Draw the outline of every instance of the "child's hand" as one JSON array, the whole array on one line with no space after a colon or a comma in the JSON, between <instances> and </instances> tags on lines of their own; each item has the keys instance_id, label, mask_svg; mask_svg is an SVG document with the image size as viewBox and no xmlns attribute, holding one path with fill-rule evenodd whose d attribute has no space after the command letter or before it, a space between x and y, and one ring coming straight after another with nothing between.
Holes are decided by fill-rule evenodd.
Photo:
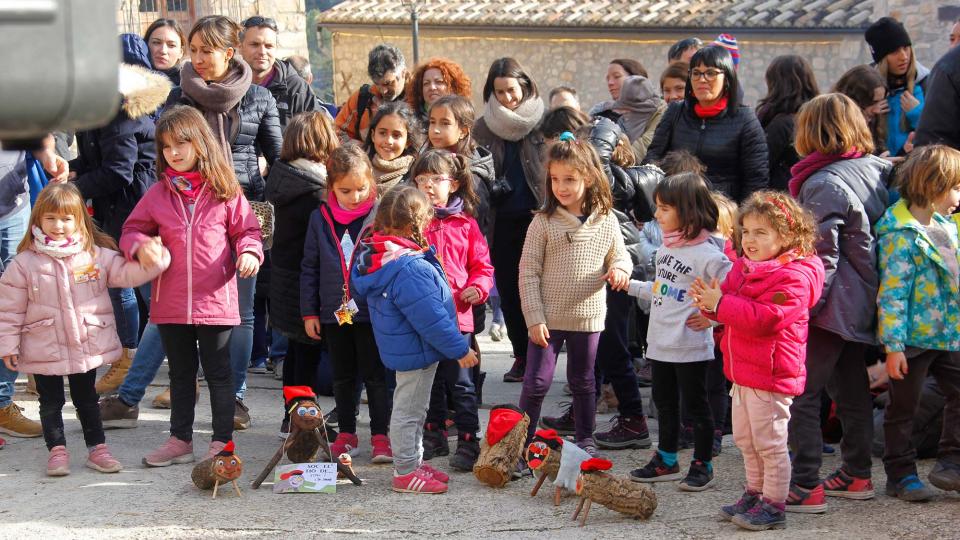
<instances>
[{"instance_id":1,"label":"child's hand","mask_svg":"<svg viewBox=\"0 0 960 540\"><path fill-rule=\"evenodd\" d=\"M260 264L258 258L250 253L245 253L240 254L237 260L237 267L240 278L248 278L257 274Z\"/></svg>"},{"instance_id":2,"label":"child's hand","mask_svg":"<svg viewBox=\"0 0 960 540\"><path fill-rule=\"evenodd\" d=\"M10 355L3 357L3 362L7 369L13 371L17 371L19 363L19 355Z\"/></svg>"},{"instance_id":3,"label":"child's hand","mask_svg":"<svg viewBox=\"0 0 960 540\"><path fill-rule=\"evenodd\" d=\"M322 339L321 332L321 325L319 319L304 319L304 328L309 338L319 341Z\"/></svg>"},{"instance_id":4,"label":"child's hand","mask_svg":"<svg viewBox=\"0 0 960 540\"><path fill-rule=\"evenodd\" d=\"M701 331L711 328L712 324L702 313L698 312L697 313L691 314L686 321L686 326L692 330Z\"/></svg>"},{"instance_id":5,"label":"child's hand","mask_svg":"<svg viewBox=\"0 0 960 540\"><path fill-rule=\"evenodd\" d=\"M471 349L468 349L468 352L465 356L458 360L458 363L461 368L470 368L476 366L479 362L475 351Z\"/></svg>"},{"instance_id":6,"label":"child's hand","mask_svg":"<svg viewBox=\"0 0 960 540\"><path fill-rule=\"evenodd\" d=\"M896 380L903 380L908 373L908 363L904 353L902 352L892 352L887 354L886 359L886 371L890 378Z\"/></svg>"},{"instance_id":7,"label":"child's hand","mask_svg":"<svg viewBox=\"0 0 960 540\"><path fill-rule=\"evenodd\" d=\"M604 275L603 279L610 285L613 290L618 291L626 290L629 283L629 276L623 270L616 268L612 268Z\"/></svg>"},{"instance_id":8,"label":"child's hand","mask_svg":"<svg viewBox=\"0 0 960 540\"><path fill-rule=\"evenodd\" d=\"M528 336L533 343L543 348L546 348L548 344L547 340L549 339L550 335L546 325L541 323L531 326L528 330Z\"/></svg>"},{"instance_id":9,"label":"child's hand","mask_svg":"<svg viewBox=\"0 0 960 540\"><path fill-rule=\"evenodd\" d=\"M144 270L149 271L153 270L160 266L163 258L163 248L159 238L152 238L139 246L135 255L141 266Z\"/></svg>"},{"instance_id":10,"label":"child's hand","mask_svg":"<svg viewBox=\"0 0 960 540\"><path fill-rule=\"evenodd\" d=\"M701 310L709 312L715 312L720 300L722 294L720 290L719 279L713 278L709 286L700 278L696 278L690 289L690 294L694 300L694 305Z\"/></svg>"},{"instance_id":11,"label":"child's hand","mask_svg":"<svg viewBox=\"0 0 960 540\"><path fill-rule=\"evenodd\" d=\"M474 286L470 286L462 291L460 295L460 299L464 302L473 305L477 305L480 301L481 295L478 289Z\"/></svg>"}]
</instances>

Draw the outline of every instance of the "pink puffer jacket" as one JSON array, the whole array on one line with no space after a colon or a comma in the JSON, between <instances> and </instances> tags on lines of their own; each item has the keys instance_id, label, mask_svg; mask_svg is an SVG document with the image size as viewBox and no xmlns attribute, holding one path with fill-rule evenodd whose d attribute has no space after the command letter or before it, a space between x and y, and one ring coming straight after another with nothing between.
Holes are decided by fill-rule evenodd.
<instances>
[{"instance_id":1,"label":"pink puffer jacket","mask_svg":"<svg viewBox=\"0 0 960 540\"><path fill-rule=\"evenodd\" d=\"M60 259L30 249L17 254L0 279L0 356L19 355L19 370L25 373L47 375L63 375L83 373L118 360L122 352L112 306L107 288L126 288L139 286L157 276L171 261L167 251L161 267L149 272L142 269L138 263L125 260L118 252L97 247L95 256L86 251ZM100 276L87 280L98 272Z\"/></svg>"},{"instance_id":2,"label":"pink puffer jacket","mask_svg":"<svg viewBox=\"0 0 960 540\"><path fill-rule=\"evenodd\" d=\"M164 175L160 180L146 192L124 224L120 247L128 259L133 259L138 247L157 234L171 253L172 260L169 268L153 282L151 294L150 321L157 324L234 325L240 324L236 277L235 256L246 252L255 255L262 263L263 257L260 226L245 196L241 194L226 202L216 199L205 184L201 187L192 214L181 196Z\"/></svg>"},{"instance_id":3,"label":"pink puffer jacket","mask_svg":"<svg viewBox=\"0 0 960 540\"><path fill-rule=\"evenodd\" d=\"M486 302L493 284L494 269L491 264L488 245L475 219L467 214L460 212L441 219L435 217L425 230L428 243L435 247L454 297L458 323L461 332L474 332L473 306L461 300L460 295L468 287L476 287L480 294L480 303Z\"/></svg>"},{"instance_id":4,"label":"pink puffer jacket","mask_svg":"<svg viewBox=\"0 0 960 540\"><path fill-rule=\"evenodd\" d=\"M726 377L737 385L795 396L803 393L806 378L805 361L808 332L809 310L818 302L823 288L824 270L821 260L815 256L808 256L767 271L748 272L742 257L736 260L721 287L723 294L716 314L704 314L723 324L725 329L721 345Z\"/></svg>"}]
</instances>

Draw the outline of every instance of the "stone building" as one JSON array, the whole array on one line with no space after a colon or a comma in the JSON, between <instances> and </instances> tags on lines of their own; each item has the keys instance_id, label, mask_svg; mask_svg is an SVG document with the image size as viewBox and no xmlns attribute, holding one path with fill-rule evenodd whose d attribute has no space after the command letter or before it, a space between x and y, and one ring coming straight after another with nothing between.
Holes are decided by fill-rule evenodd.
<instances>
[{"instance_id":1,"label":"stone building","mask_svg":"<svg viewBox=\"0 0 960 540\"><path fill-rule=\"evenodd\" d=\"M585 107L608 98L604 77L609 60L622 57L640 60L656 81L666 65L667 48L678 39L697 35L707 43L723 32L736 35L741 56L739 71L748 103L754 104L765 92L764 71L775 56L796 53L810 59L822 90L827 90L849 67L870 61L870 53L863 40L863 32L870 22L888 14L903 20L913 37L918 59L930 67L948 46L948 35L956 15L931 0L698 0L493 1L487 0L427 1L419 1L419 58L443 56L457 60L472 79L475 103L482 103L480 92L490 63L498 57L514 56L532 73L544 94L557 85L576 86ZM409 1L348 0L320 14L318 28L331 31L335 97L338 104L365 82L367 51L378 42L390 42L401 48L412 64L412 44Z\"/></svg>"},{"instance_id":2,"label":"stone building","mask_svg":"<svg viewBox=\"0 0 960 540\"><path fill-rule=\"evenodd\" d=\"M278 44L277 57L282 58L294 54L307 56L308 52L305 6L304 0L120 0L118 10L118 30L122 33L126 32L140 34L154 21L159 18L169 18L179 21L186 34L197 19L209 15L226 15L239 22L252 15L261 15L275 19L278 26Z\"/></svg>"}]
</instances>

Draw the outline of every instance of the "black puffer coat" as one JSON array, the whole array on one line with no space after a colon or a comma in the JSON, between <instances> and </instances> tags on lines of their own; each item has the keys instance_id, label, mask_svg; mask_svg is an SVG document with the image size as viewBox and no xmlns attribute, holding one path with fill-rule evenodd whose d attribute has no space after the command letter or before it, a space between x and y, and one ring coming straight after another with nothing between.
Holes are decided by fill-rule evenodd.
<instances>
[{"instance_id":1,"label":"black puffer coat","mask_svg":"<svg viewBox=\"0 0 960 540\"><path fill-rule=\"evenodd\" d=\"M275 226L272 253L272 268L269 292L271 325L289 338L306 343L316 343L306 335L300 310L300 286L301 264L310 217L312 213L326 196L326 178L317 175L281 161L276 161L268 176L266 199L275 205Z\"/></svg>"},{"instance_id":2,"label":"black puffer coat","mask_svg":"<svg viewBox=\"0 0 960 540\"><path fill-rule=\"evenodd\" d=\"M276 102L268 90L252 83L238 105L239 109L240 126L231 142L232 155L237 178L249 201L264 201L264 180L260 173L258 162L258 149L271 166L279 158L282 142L282 132L280 126ZM183 93L181 87L176 87L171 92L167 102L167 107L177 104L185 104L201 109L191 98Z\"/></svg>"},{"instance_id":3,"label":"black puffer coat","mask_svg":"<svg viewBox=\"0 0 960 540\"><path fill-rule=\"evenodd\" d=\"M765 132L769 155L770 188L786 192L788 188L788 183L792 176L791 169L800 159L794 147L795 119L795 114L784 114L780 113L763 126Z\"/></svg>"},{"instance_id":4,"label":"black puffer coat","mask_svg":"<svg viewBox=\"0 0 960 540\"><path fill-rule=\"evenodd\" d=\"M701 119L695 115L692 104L685 100L671 104L657 128L643 163L656 163L672 150L683 149L688 150L700 159L706 167L706 175L715 189L724 193L739 203L755 191L768 187L769 181L768 151L765 134L753 110L742 105L732 111L726 110L715 117Z\"/></svg>"},{"instance_id":5,"label":"black puffer coat","mask_svg":"<svg viewBox=\"0 0 960 540\"><path fill-rule=\"evenodd\" d=\"M470 170L473 176L473 188L479 200L476 211L478 224L482 233L486 236L490 234L491 216L490 198L488 186L494 181L495 175L493 156L487 149L478 145L470 159Z\"/></svg>"}]
</instances>

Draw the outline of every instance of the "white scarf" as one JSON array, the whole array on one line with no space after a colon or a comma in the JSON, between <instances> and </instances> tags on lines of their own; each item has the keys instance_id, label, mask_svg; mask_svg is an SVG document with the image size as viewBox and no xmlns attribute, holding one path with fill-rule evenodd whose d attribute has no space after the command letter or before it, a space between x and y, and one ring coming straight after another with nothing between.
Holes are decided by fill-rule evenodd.
<instances>
[{"instance_id":1,"label":"white scarf","mask_svg":"<svg viewBox=\"0 0 960 540\"><path fill-rule=\"evenodd\" d=\"M312 161L305 158L299 158L289 162L289 165L308 172L322 179L326 179L327 175L327 171L326 166L322 163Z\"/></svg>"},{"instance_id":2,"label":"white scarf","mask_svg":"<svg viewBox=\"0 0 960 540\"><path fill-rule=\"evenodd\" d=\"M544 105L541 97L533 97L521 103L516 109L511 111L502 105L495 97L491 96L486 102L483 117L488 128L496 135L502 139L513 142L520 140L534 130L541 120L544 112Z\"/></svg>"},{"instance_id":3,"label":"white scarf","mask_svg":"<svg viewBox=\"0 0 960 540\"><path fill-rule=\"evenodd\" d=\"M83 242L83 235L78 233L67 237L62 240L54 240L49 237L38 227L33 224L32 229L34 248L37 251L55 258L65 258L76 254L80 252L84 249Z\"/></svg>"}]
</instances>

